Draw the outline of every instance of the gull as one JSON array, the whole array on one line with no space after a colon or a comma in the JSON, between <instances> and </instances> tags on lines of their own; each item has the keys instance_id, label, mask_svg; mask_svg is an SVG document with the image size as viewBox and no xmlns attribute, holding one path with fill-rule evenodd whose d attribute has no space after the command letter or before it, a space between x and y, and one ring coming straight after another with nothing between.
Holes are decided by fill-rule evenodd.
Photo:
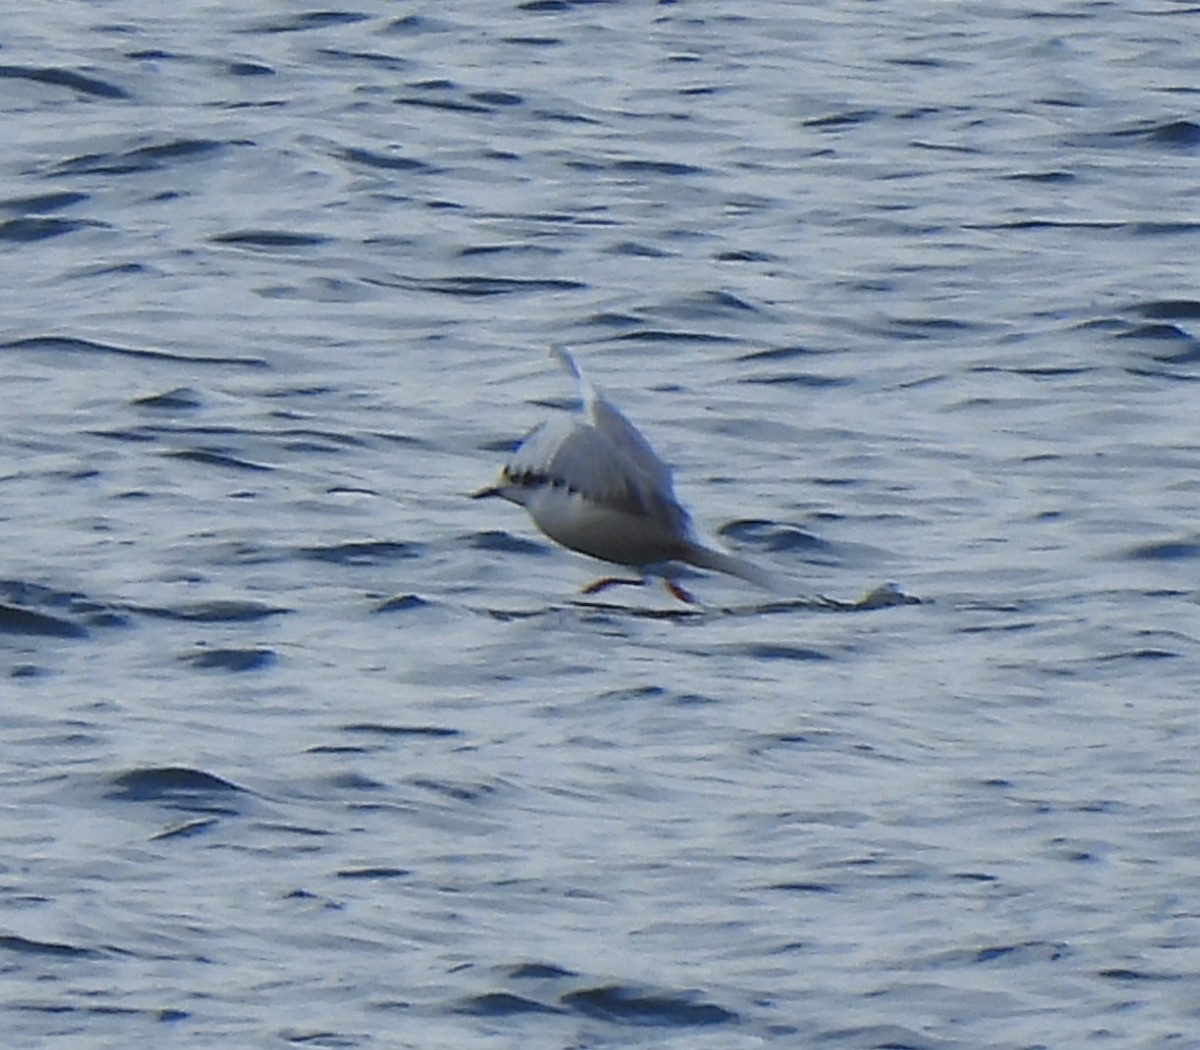
<instances>
[{"instance_id":1,"label":"gull","mask_svg":"<svg viewBox=\"0 0 1200 1050\"><path fill-rule=\"evenodd\" d=\"M660 459L644 437L622 412L591 385L569 352L557 346L550 351L580 384L584 417L555 416L533 428L501 470L498 483L473 494L474 498L499 497L526 508L536 526L549 538L564 547L603 561L636 569L640 578L604 577L585 586L582 593L593 594L617 584L643 585L649 576L660 576L668 590L681 601L696 601L676 580L680 563L733 575L768 590L774 590L773 578L753 564L702 543L694 533L689 513L674 495L671 468Z\"/></svg>"}]
</instances>

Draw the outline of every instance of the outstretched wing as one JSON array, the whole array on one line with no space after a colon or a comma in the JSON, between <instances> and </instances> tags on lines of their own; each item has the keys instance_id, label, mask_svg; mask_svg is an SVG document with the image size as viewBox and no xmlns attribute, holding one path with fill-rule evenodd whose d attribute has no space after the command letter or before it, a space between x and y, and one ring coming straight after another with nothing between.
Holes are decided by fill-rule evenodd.
<instances>
[{"instance_id":1,"label":"outstretched wing","mask_svg":"<svg viewBox=\"0 0 1200 1050\"><path fill-rule=\"evenodd\" d=\"M635 488L631 484L624 464L594 428L565 416L555 416L539 425L527 435L506 466L505 472L511 479L521 482L545 481L579 493L594 501L638 513L644 512Z\"/></svg>"},{"instance_id":2,"label":"outstretched wing","mask_svg":"<svg viewBox=\"0 0 1200 1050\"><path fill-rule=\"evenodd\" d=\"M588 420L597 433L607 440L611 448L611 453L623 462L625 472L634 478L636 484L674 502L672 470L656 453L642 434L613 403L606 398L590 383L569 352L563 347L554 347L552 352L578 380Z\"/></svg>"},{"instance_id":3,"label":"outstretched wing","mask_svg":"<svg viewBox=\"0 0 1200 1050\"><path fill-rule=\"evenodd\" d=\"M555 351L564 364L580 378L588 417L587 423L564 416L552 417L529 433L506 466L506 474L514 481L546 481L577 492L602 505L647 518L657 526L683 538L690 532L690 518L674 497L670 470L656 455L636 428L610 403L605 400L584 380L567 351Z\"/></svg>"}]
</instances>

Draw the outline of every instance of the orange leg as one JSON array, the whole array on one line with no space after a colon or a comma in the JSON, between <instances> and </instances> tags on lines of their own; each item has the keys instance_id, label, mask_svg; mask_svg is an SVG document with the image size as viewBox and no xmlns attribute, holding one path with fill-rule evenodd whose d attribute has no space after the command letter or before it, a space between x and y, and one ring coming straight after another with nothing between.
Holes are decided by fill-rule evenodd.
<instances>
[{"instance_id":1,"label":"orange leg","mask_svg":"<svg viewBox=\"0 0 1200 1050\"><path fill-rule=\"evenodd\" d=\"M582 588L581 593L589 595L594 594L613 586L620 585L635 585L640 586L647 582L643 579L630 579L614 577L606 577L594 581Z\"/></svg>"},{"instance_id":2,"label":"orange leg","mask_svg":"<svg viewBox=\"0 0 1200 1050\"><path fill-rule=\"evenodd\" d=\"M698 599L683 587L676 581L668 577L664 577L663 581L666 588L673 596L682 601L691 604L698 604Z\"/></svg>"}]
</instances>

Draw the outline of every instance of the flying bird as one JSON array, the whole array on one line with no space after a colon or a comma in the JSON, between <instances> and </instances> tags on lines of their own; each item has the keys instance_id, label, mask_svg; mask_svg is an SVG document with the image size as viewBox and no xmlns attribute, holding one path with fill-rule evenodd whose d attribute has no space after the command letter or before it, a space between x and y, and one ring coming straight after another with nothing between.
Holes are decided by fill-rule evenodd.
<instances>
[{"instance_id":1,"label":"flying bird","mask_svg":"<svg viewBox=\"0 0 1200 1050\"><path fill-rule=\"evenodd\" d=\"M771 576L751 563L702 543L695 535L689 514L674 495L672 472L623 413L591 385L567 350L556 347L551 351L580 384L584 417L557 415L540 424L528 434L502 470L498 482L473 494L474 498L499 497L525 507L537 527L557 544L597 559L637 570L639 578L603 577L582 588L590 595L617 584L644 584L650 576L660 576L671 593L684 602L696 601L677 581L680 563L733 575L770 591L775 587Z\"/></svg>"}]
</instances>

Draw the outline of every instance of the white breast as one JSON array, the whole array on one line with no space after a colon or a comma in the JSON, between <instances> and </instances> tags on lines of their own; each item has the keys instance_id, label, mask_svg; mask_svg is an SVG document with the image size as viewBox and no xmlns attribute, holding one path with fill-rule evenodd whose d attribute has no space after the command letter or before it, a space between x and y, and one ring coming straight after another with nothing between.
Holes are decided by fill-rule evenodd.
<instances>
[{"instance_id":1,"label":"white breast","mask_svg":"<svg viewBox=\"0 0 1200 1050\"><path fill-rule=\"evenodd\" d=\"M525 503L534 522L549 538L566 547L612 563L633 566L645 566L679 558L683 552L682 537L661 522L598 502L564 488L542 485Z\"/></svg>"}]
</instances>

